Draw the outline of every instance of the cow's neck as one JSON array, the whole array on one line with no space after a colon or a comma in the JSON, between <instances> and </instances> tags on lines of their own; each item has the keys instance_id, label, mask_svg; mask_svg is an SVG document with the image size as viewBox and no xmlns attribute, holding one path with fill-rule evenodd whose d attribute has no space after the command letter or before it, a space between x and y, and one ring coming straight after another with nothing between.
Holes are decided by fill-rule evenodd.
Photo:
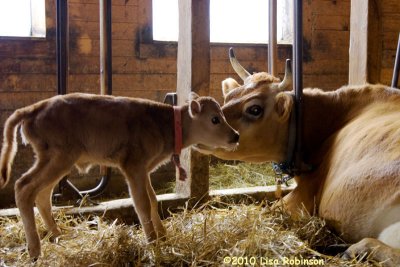
<instances>
[{"instance_id":1,"label":"cow's neck","mask_svg":"<svg viewBox=\"0 0 400 267\"><path fill-rule=\"evenodd\" d=\"M323 154L324 144L340 129L357 113L369 103L373 100L372 96L364 96L360 98L353 94L351 96L345 94L351 94L350 88L348 93L341 89L333 92L324 92L313 90L305 90L303 96L304 104L303 121L304 119L303 134L303 140L304 162L312 164L316 164L320 163L314 161L322 160ZM346 98L346 102L342 100Z\"/></svg>"}]
</instances>

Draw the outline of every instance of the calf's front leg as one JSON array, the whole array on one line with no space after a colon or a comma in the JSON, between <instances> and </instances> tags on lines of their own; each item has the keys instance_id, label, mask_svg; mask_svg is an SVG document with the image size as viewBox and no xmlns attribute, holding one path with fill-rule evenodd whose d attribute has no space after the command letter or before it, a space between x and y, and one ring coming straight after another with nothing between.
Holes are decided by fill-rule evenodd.
<instances>
[{"instance_id":1,"label":"calf's front leg","mask_svg":"<svg viewBox=\"0 0 400 267\"><path fill-rule=\"evenodd\" d=\"M151 204L151 213L152 221L156 231L158 239L159 238L165 238L166 232L166 231L163 225L158 212L158 202L153 188L150 182L148 183L147 184L147 191L150 198Z\"/></svg>"},{"instance_id":2,"label":"calf's front leg","mask_svg":"<svg viewBox=\"0 0 400 267\"><path fill-rule=\"evenodd\" d=\"M140 167L133 167L125 168L123 171L126 177L132 199L133 199L134 207L138 216L148 241L151 242L157 239L157 234L156 234L152 219L152 207L149 195L147 189L150 183L149 178L147 171Z\"/></svg>"}]
</instances>

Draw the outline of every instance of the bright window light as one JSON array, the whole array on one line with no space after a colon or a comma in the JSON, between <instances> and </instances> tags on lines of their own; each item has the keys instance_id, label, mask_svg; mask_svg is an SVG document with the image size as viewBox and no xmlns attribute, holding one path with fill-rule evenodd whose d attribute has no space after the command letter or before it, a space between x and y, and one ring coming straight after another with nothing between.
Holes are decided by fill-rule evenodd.
<instances>
[{"instance_id":1,"label":"bright window light","mask_svg":"<svg viewBox=\"0 0 400 267\"><path fill-rule=\"evenodd\" d=\"M264 44L268 43L268 0L210 0L210 36L211 42L226 43L255 43ZM179 22L178 0L153 0L153 39L159 41L178 41ZM277 38L279 43L290 43L292 39L291 0L277 0Z\"/></svg>"},{"instance_id":2,"label":"bright window light","mask_svg":"<svg viewBox=\"0 0 400 267\"><path fill-rule=\"evenodd\" d=\"M45 23L45 0L0 0L0 36L32 37L45 37L46 28Z\"/></svg>"}]
</instances>

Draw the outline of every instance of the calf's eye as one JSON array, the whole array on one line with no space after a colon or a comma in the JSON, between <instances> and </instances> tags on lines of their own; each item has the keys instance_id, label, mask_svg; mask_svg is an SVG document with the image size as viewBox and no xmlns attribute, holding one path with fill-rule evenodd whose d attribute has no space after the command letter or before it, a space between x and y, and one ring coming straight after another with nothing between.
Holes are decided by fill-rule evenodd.
<instances>
[{"instance_id":1,"label":"calf's eye","mask_svg":"<svg viewBox=\"0 0 400 267\"><path fill-rule=\"evenodd\" d=\"M213 124L219 124L220 123L220 119L217 117L213 117L211 121L212 121Z\"/></svg>"}]
</instances>

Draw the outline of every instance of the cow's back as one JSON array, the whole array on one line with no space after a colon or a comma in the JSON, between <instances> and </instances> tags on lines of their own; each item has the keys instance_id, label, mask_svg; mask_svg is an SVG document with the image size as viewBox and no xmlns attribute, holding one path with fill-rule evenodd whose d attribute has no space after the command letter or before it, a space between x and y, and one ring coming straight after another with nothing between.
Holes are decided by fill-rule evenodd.
<instances>
[{"instance_id":1,"label":"cow's back","mask_svg":"<svg viewBox=\"0 0 400 267\"><path fill-rule=\"evenodd\" d=\"M322 189L319 210L320 215L334 225L336 229L343 233L346 239L356 241L365 236L376 237L383 228L394 222L400 220L400 213L389 218L382 217L386 209L390 209L393 205L400 204L400 152L400 107L396 101L380 102L371 103L361 110L357 116L349 121L346 125L331 138L332 143L321 167L327 170L326 179Z\"/></svg>"}]
</instances>

